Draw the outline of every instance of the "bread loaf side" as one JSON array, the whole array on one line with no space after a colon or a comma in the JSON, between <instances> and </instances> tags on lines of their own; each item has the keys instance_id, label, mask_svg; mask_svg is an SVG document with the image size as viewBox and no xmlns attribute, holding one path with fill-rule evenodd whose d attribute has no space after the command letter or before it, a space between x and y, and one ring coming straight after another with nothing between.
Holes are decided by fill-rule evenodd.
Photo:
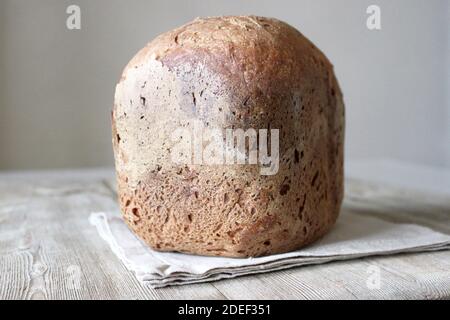
<instances>
[{"instance_id":1,"label":"bread loaf side","mask_svg":"<svg viewBox=\"0 0 450 320\"><path fill-rule=\"evenodd\" d=\"M343 163L344 109L343 98L330 62L318 49L297 30L285 23L275 19L251 16L199 18L181 27L158 36L137 54L127 65L116 88L115 101L112 117L113 139L120 205L125 220L131 229L153 249L208 255L238 257L259 256L295 250L323 236L332 226L337 219L343 195ZM173 134L180 128L188 128L195 120L207 128L234 129L268 129L275 128L279 130L279 168L275 175L262 175L258 164L209 165L194 163L175 163L170 154L175 145Z\"/></svg>"}]
</instances>

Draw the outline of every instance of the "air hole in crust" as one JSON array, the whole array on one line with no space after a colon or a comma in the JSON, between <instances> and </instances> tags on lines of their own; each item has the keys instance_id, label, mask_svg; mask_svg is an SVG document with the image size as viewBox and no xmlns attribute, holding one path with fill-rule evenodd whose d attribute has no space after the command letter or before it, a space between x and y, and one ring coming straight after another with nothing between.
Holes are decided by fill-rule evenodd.
<instances>
[{"instance_id":1,"label":"air hole in crust","mask_svg":"<svg viewBox=\"0 0 450 320\"><path fill-rule=\"evenodd\" d=\"M305 208L306 198L306 194L303 199L302 205L300 206L298 214L299 219L302 220L303 218L303 212Z\"/></svg>"},{"instance_id":2,"label":"air hole in crust","mask_svg":"<svg viewBox=\"0 0 450 320\"><path fill-rule=\"evenodd\" d=\"M312 180L311 185L314 186L317 180L319 173L319 171L317 171L314 176Z\"/></svg>"},{"instance_id":3,"label":"air hole in crust","mask_svg":"<svg viewBox=\"0 0 450 320\"><path fill-rule=\"evenodd\" d=\"M297 149L295 149L294 154L294 162L297 163L299 162L299 153Z\"/></svg>"},{"instance_id":4,"label":"air hole in crust","mask_svg":"<svg viewBox=\"0 0 450 320\"><path fill-rule=\"evenodd\" d=\"M139 218L140 217L139 213L139 209L137 208L133 208L132 211L132 213L134 216Z\"/></svg>"},{"instance_id":5,"label":"air hole in crust","mask_svg":"<svg viewBox=\"0 0 450 320\"><path fill-rule=\"evenodd\" d=\"M280 195L286 195L290 188L291 187L287 184L285 184L281 186L280 189Z\"/></svg>"}]
</instances>

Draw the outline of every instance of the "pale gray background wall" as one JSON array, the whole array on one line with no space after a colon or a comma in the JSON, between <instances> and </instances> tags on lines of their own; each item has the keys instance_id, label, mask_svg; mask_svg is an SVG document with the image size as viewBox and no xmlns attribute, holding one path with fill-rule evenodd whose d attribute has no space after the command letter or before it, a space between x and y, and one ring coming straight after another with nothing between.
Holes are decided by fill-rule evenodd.
<instances>
[{"instance_id":1,"label":"pale gray background wall","mask_svg":"<svg viewBox=\"0 0 450 320\"><path fill-rule=\"evenodd\" d=\"M413 162L450 167L450 111L449 94L450 80L449 41L450 1L430 0L383 1L379 0L243 1L224 0L212 1L75 0L71 1L51 0L30 1L26 0L0 0L0 169L23 169L100 166L113 164L110 139L110 114L115 84L123 67L134 54L157 34L182 24L197 16L241 14L252 14L276 17L286 21L300 30L325 52L333 63L345 97L347 112L346 159L375 158L391 158ZM79 32L66 30L66 7L71 4L80 5L82 12L82 28ZM382 12L382 31L369 31L366 27L366 7L371 4L380 5Z\"/></svg>"}]
</instances>

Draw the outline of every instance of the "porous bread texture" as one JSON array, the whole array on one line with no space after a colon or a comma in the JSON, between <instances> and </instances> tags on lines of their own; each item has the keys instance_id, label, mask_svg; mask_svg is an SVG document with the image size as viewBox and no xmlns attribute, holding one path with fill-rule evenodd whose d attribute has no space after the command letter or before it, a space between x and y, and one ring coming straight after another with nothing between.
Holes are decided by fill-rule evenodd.
<instances>
[{"instance_id":1,"label":"porous bread texture","mask_svg":"<svg viewBox=\"0 0 450 320\"><path fill-rule=\"evenodd\" d=\"M330 63L324 55L297 30L285 23L275 19L251 16L235 16L197 19L181 27L158 36L137 54L128 64L116 89L114 109L112 114L113 138L120 204L124 219L132 230L154 250L183 252L204 255L239 257L261 256L295 250L323 236L336 221L343 196L343 164L344 106L341 92ZM232 128L275 128L280 130L280 157L279 170L276 175L261 175L259 165L177 165L170 159L170 151L174 144L171 139L171 132L193 120L199 120L207 127Z\"/></svg>"}]
</instances>

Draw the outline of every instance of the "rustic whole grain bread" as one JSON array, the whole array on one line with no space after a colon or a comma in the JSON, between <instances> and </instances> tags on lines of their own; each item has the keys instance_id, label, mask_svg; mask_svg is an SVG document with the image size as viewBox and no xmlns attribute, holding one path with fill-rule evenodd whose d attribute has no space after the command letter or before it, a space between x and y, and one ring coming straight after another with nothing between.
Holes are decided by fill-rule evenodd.
<instances>
[{"instance_id":1,"label":"rustic whole grain bread","mask_svg":"<svg viewBox=\"0 0 450 320\"><path fill-rule=\"evenodd\" d=\"M236 257L260 256L295 250L323 236L332 226L337 219L343 195L343 162L344 108L342 96L331 64L323 54L297 30L285 23L275 19L251 16L231 16L199 19L159 36L139 52L128 64L116 89L114 109L112 115L113 138L120 204L124 218L131 229L153 249L208 255ZM279 171L273 175L261 175L260 166L247 164L235 165L176 164L169 154L174 144L170 134L194 120L200 121L205 127L232 128L279 128Z\"/></svg>"}]
</instances>

